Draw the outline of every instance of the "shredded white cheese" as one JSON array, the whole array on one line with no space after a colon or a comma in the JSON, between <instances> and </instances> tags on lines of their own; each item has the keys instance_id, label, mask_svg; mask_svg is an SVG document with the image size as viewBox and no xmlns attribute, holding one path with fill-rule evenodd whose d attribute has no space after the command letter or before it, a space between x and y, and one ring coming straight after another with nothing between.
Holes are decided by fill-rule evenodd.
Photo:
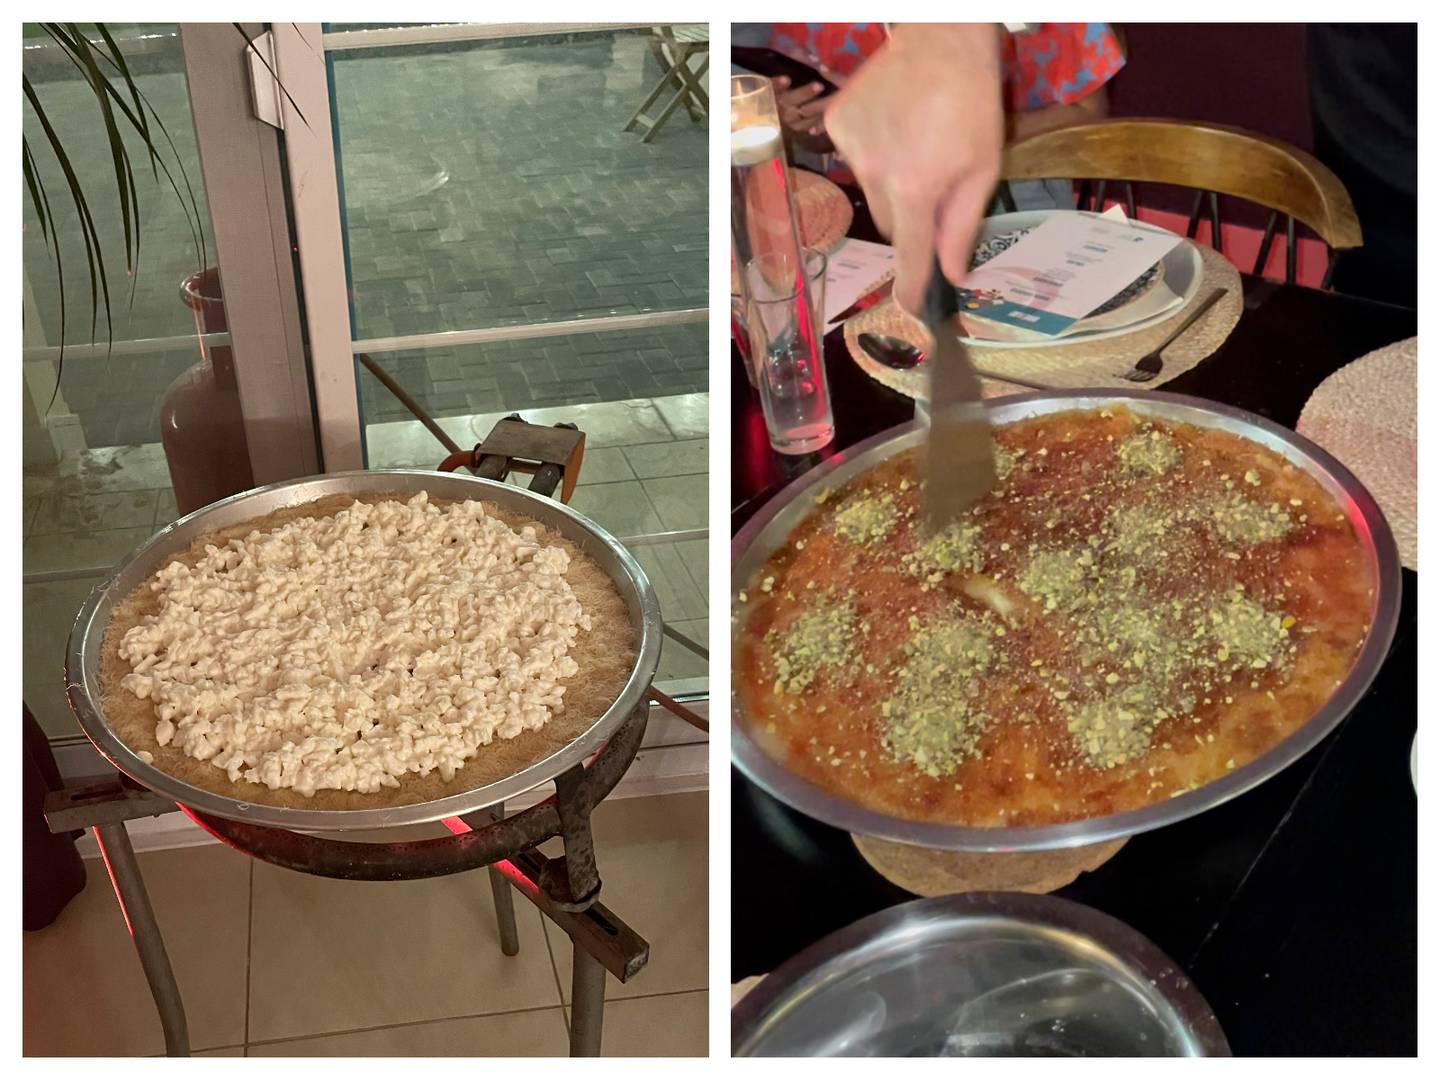
<instances>
[{"instance_id":1,"label":"shredded white cheese","mask_svg":"<svg viewBox=\"0 0 1440 1080\"><path fill-rule=\"evenodd\" d=\"M579 670L567 652L589 620L564 576L570 562L563 548L542 546L533 526L514 531L473 501L436 508L422 492L407 502L357 503L333 516L300 518L208 550L193 568L175 561L158 572L150 587L159 594L160 611L125 633L118 652L134 669L121 686L156 705L156 740L226 771L228 776L311 795L322 789L374 792L408 774L438 771L446 780L483 745L541 727L562 708L563 680Z\"/></svg>"}]
</instances>

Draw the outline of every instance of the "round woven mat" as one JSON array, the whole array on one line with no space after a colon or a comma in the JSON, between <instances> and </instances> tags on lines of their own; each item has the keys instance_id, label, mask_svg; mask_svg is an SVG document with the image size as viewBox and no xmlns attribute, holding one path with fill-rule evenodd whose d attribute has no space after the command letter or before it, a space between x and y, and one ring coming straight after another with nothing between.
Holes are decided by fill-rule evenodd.
<instances>
[{"instance_id":1,"label":"round woven mat","mask_svg":"<svg viewBox=\"0 0 1440 1080\"><path fill-rule=\"evenodd\" d=\"M853 219L853 208L842 190L826 178L817 174L791 168L790 172L793 202L802 245L830 254L844 241ZM738 295L740 290L739 277L732 250L731 269L731 295Z\"/></svg>"},{"instance_id":2,"label":"round woven mat","mask_svg":"<svg viewBox=\"0 0 1440 1080\"><path fill-rule=\"evenodd\" d=\"M1417 569L1417 339L1411 338L1369 353L1329 376L1313 392L1298 421L1296 430L1328 451L1354 472L1378 502L1395 536L1402 563L1411 570Z\"/></svg>"},{"instance_id":3,"label":"round woven mat","mask_svg":"<svg viewBox=\"0 0 1440 1080\"><path fill-rule=\"evenodd\" d=\"M1126 838L1079 847L1029 852L976 853L933 849L852 834L852 841L869 864L888 881L919 896L930 897L973 891L1017 891L1046 894L1072 883L1081 873L1095 870L1115 855L1126 842Z\"/></svg>"},{"instance_id":4,"label":"round woven mat","mask_svg":"<svg viewBox=\"0 0 1440 1080\"><path fill-rule=\"evenodd\" d=\"M999 375L1010 374L1051 388L1067 389L1159 387L1198 364L1221 346L1238 321L1243 308L1243 289L1239 271L1219 253L1202 247L1204 277L1192 300L1163 322L1134 333L1093 342L1084 341L1033 348L989 348L974 343L966 347L974 363ZM926 397L928 381L923 368L899 372L878 363L858 346L858 334L868 332L897 337L927 351L932 343L923 324L903 311L892 299L864 311L845 323L844 336L850 355L868 375L890 388L918 400ZM1163 341L1201 300L1215 287L1225 288L1228 293L1164 351L1162 372L1149 383L1132 383L1119 376ZM987 398L1025 392L1014 384L984 378L981 386Z\"/></svg>"},{"instance_id":5,"label":"round woven mat","mask_svg":"<svg viewBox=\"0 0 1440 1080\"><path fill-rule=\"evenodd\" d=\"M830 254L845 238L853 219L853 208L842 190L831 181L817 174L792 168L790 172L793 198L802 244Z\"/></svg>"},{"instance_id":6,"label":"round woven mat","mask_svg":"<svg viewBox=\"0 0 1440 1080\"><path fill-rule=\"evenodd\" d=\"M747 994L765 978L765 976L752 976L732 985L732 1008Z\"/></svg>"}]
</instances>

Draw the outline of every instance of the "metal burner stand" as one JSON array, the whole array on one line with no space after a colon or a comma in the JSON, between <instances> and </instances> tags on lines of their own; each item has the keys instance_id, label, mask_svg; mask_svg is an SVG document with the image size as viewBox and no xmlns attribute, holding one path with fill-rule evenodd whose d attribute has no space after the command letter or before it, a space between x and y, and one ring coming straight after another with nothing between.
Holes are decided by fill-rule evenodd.
<instances>
[{"instance_id":1,"label":"metal burner stand","mask_svg":"<svg viewBox=\"0 0 1440 1080\"><path fill-rule=\"evenodd\" d=\"M648 963L649 944L597 900L602 885L596 868L589 814L620 780L640 750L652 695L647 695L588 765L575 765L554 778L557 794L508 818L502 803L442 821L454 835L421 841L370 843L337 840L195 812L118 774L115 780L49 793L44 808L51 832L92 828L160 1015L168 1056L189 1056L190 1045L183 1003L125 823L179 810L225 844L252 857L299 872L347 880L386 881L430 878L488 867L503 954L518 955L519 941L510 886L516 889L571 939L573 954L570 1036L570 1056L599 1056L601 1047L606 971L625 983ZM439 467L446 472L462 466L496 480L513 470L534 473L530 488L549 496L562 484L562 501L568 501L583 454L584 435L569 424L548 428L528 425L516 415L500 422L487 440L470 451L456 451ZM539 845L557 836L563 841L564 855L551 859L537 851Z\"/></svg>"},{"instance_id":2,"label":"metal burner stand","mask_svg":"<svg viewBox=\"0 0 1440 1080\"><path fill-rule=\"evenodd\" d=\"M189 1056L190 1047L184 1007L125 823L130 820L181 810L212 835L245 854L291 870L345 880L388 881L428 878L488 867L502 952L511 957L520 951L511 885L570 938L573 950L570 1056L600 1055L606 970L625 983L647 964L650 945L597 899L601 888L590 827L590 812L617 785L638 752L646 726L649 702L642 702L587 768L577 765L555 778L555 796L507 818L502 804L444 821L455 835L422 841L369 843L336 840L198 814L123 777L93 786L52 792L46 799L46 819L53 833L92 827L158 1009L168 1056ZM535 849L554 836L562 839L565 854L552 860Z\"/></svg>"}]
</instances>

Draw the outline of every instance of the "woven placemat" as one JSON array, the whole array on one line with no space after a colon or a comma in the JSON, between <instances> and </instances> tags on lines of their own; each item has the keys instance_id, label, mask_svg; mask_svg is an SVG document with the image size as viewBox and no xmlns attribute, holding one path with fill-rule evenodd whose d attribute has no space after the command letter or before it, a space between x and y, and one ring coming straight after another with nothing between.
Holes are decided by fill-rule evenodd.
<instances>
[{"instance_id":1,"label":"woven placemat","mask_svg":"<svg viewBox=\"0 0 1440 1080\"><path fill-rule=\"evenodd\" d=\"M1081 873L1094 870L1114 856L1126 842L1125 838L1085 846L1030 852L976 853L933 849L852 834L852 841L869 864L892 884L920 896L930 897L974 891L1014 891L1048 893L1072 883Z\"/></svg>"},{"instance_id":2,"label":"woven placemat","mask_svg":"<svg viewBox=\"0 0 1440 1080\"><path fill-rule=\"evenodd\" d=\"M792 168L790 172L793 201L802 245L830 254L844 241L853 219L853 208L842 190L832 182L820 175ZM731 270L731 294L738 295L740 288L739 278L732 251Z\"/></svg>"},{"instance_id":3,"label":"woven placemat","mask_svg":"<svg viewBox=\"0 0 1440 1080\"><path fill-rule=\"evenodd\" d=\"M1092 342L1083 341L1033 349L993 348L973 344L966 347L974 363L999 375L1011 374L1031 382L1059 389L1158 387L1200 363L1222 345L1238 321L1243 308L1243 287L1238 270L1218 252L1200 247L1204 268L1202 281L1191 301L1166 320L1138 332ZM901 372L879 364L858 346L858 334L868 332L894 336L928 351L931 339L922 324L899 308L892 299L862 312L845 323L844 336L850 355L865 372L884 385L913 398L924 399L928 380L923 368ZM1162 373L1148 383L1132 383L1119 376L1166 338L1199 302L1215 287L1225 288L1228 293L1164 351ZM982 379L985 397L1001 396L1024 391L1013 384Z\"/></svg>"},{"instance_id":4,"label":"woven placemat","mask_svg":"<svg viewBox=\"0 0 1440 1080\"><path fill-rule=\"evenodd\" d=\"M763 980L766 976L755 976L744 979L737 983L732 984L732 1008L748 993Z\"/></svg>"},{"instance_id":5,"label":"woven placemat","mask_svg":"<svg viewBox=\"0 0 1440 1080\"><path fill-rule=\"evenodd\" d=\"M853 219L853 208L843 191L831 181L817 174L792 168L790 172L792 188L792 195L802 242L806 246L830 253L844 240Z\"/></svg>"},{"instance_id":6,"label":"woven placemat","mask_svg":"<svg viewBox=\"0 0 1440 1080\"><path fill-rule=\"evenodd\" d=\"M1417 338L1411 338L1366 354L1328 377L1314 391L1297 422L1297 431L1330 452L1358 477L1378 502L1395 536L1402 563L1411 570L1417 569L1417 523L1418 501L1417 451Z\"/></svg>"}]
</instances>

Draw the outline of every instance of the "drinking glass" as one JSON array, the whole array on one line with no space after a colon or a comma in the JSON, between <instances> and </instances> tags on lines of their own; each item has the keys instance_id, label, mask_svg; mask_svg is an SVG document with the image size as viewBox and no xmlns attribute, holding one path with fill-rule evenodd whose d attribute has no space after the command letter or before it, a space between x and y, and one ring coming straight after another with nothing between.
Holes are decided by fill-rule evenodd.
<instances>
[{"instance_id":1,"label":"drinking glass","mask_svg":"<svg viewBox=\"0 0 1440 1080\"><path fill-rule=\"evenodd\" d=\"M741 284L751 362L760 392L772 447L785 454L806 454L828 444L835 432L824 378L820 312L812 302L806 255L802 250L777 107L769 78L743 74L731 78L732 243L737 265L744 268ZM821 256L818 292L823 296L824 261Z\"/></svg>"},{"instance_id":2,"label":"drinking glass","mask_svg":"<svg viewBox=\"0 0 1440 1080\"><path fill-rule=\"evenodd\" d=\"M820 449L833 439L835 431L820 345L826 259L822 252L807 250L795 256L774 252L751 259L743 277L748 301L747 329L751 355L772 448L784 454L806 454Z\"/></svg>"},{"instance_id":3,"label":"drinking glass","mask_svg":"<svg viewBox=\"0 0 1440 1080\"><path fill-rule=\"evenodd\" d=\"M758 389L748 330L749 320L745 291L739 275L735 273L732 277L731 311L732 337L741 355L751 389ZM828 258L824 252L808 247L802 249L807 286L816 324L823 338L824 328L824 303Z\"/></svg>"}]
</instances>

